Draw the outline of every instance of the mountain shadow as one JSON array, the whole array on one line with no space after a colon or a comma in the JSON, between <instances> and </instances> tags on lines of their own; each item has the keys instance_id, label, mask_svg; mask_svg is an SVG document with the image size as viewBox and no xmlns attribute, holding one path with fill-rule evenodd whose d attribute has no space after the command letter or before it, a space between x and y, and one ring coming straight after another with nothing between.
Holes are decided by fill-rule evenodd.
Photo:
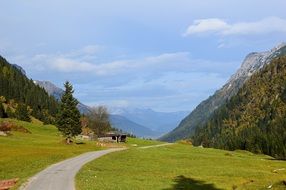
<instances>
[{"instance_id":1,"label":"mountain shadow","mask_svg":"<svg viewBox=\"0 0 286 190\"><path fill-rule=\"evenodd\" d=\"M164 190L224 190L222 189L217 188L212 184L207 184L207 183L203 181L197 180L190 178L188 178L182 175L179 176L178 176L173 180L175 183L171 188L163 189Z\"/></svg>"}]
</instances>

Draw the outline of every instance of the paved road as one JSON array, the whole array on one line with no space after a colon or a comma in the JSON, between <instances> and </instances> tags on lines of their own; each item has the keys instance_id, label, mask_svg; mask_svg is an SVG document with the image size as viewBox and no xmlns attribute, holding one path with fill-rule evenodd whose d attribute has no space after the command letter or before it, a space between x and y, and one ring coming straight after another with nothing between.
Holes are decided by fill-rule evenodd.
<instances>
[{"instance_id":1,"label":"paved road","mask_svg":"<svg viewBox=\"0 0 286 190\"><path fill-rule=\"evenodd\" d=\"M149 146L139 147L141 149L145 149L159 147L166 146L173 145L173 143L166 143L162 144L154 145Z\"/></svg>"},{"instance_id":2,"label":"paved road","mask_svg":"<svg viewBox=\"0 0 286 190\"><path fill-rule=\"evenodd\" d=\"M68 159L56 164L52 165L46 169L42 171L32 178L30 179L28 183L20 188L22 190L75 190L74 178L76 174L80 169L83 165L89 162L106 154L117 151L125 150L125 148L116 148L112 149L85 153L76 157Z\"/></svg>"}]
</instances>

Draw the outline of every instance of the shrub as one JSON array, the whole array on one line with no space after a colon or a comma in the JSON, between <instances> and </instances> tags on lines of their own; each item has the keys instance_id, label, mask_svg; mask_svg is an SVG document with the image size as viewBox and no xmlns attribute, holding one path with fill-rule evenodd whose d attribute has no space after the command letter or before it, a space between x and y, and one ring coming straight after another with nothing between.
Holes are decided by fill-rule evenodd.
<instances>
[{"instance_id":1,"label":"shrub","mask_svg":"<svg viewBox=\"0 0 286 190\"><path fill-rule=\"evenodd\" d=\"M10 133L11 131L15 131L25 133L31 133L31 132L22 126L16 124L12 122L6 121L2 122L0 124L0 131L2 131L6 133Z\"/></svg>"}]
</instances>

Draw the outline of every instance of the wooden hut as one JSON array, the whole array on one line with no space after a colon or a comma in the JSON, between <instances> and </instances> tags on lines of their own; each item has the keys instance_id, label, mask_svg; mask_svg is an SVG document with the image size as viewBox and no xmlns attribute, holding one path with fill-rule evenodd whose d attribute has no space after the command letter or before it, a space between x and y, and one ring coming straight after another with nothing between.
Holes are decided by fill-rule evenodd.
<instances>
[{"instance_id":1,"label":"wooden hut","mask_svg":"<svg viewBox=\"0 0 286 190\"><path fill-rule=\"evenodd\" d=\"M123 133L116 131L112 131L114 132L108 132L103 135L97 139L100 141L105 142L118 142L116 143L122 142L126 142L127 138L127 135Z\"/></svg>"}]
</instances>

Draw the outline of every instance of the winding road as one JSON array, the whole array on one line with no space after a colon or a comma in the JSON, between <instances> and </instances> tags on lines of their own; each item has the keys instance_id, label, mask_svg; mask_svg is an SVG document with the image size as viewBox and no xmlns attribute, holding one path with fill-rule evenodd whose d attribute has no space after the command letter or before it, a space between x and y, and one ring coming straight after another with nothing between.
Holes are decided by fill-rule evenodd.
<instances>
[{"instance_id":1,"label":"winding road","mask_svg":"<svg viewBox=\"0 0 286 190\"><path fill-rule=\"evenodd\" d=\"M20 190L75 190L75 184L74 179L76 174L82 166L91 161L109 153L125 150L128 148L113 148L111 149L103 150L99 151L95 151L82 154L76 157L65 160L56 164L54 164L39 173L30 179L27 183L20 187ZM160 147L165 146L172 145L172 143L167 143L163 144L155 145L141 147L137 147L140 149L144 149Z\"/></svg>"},{"instance_id":2,"label":"winding road","mask_svg":"<svg viewBox=\"0 0 286 190\"><path fill-rule=\"evenodd\" d=\"M53 165L52 165L39 173L30 179L28 183L23 185L19 190L75 190L75 186L74 179L76 174L80 169L83 165L95 159L112 152L121 151L127 148L114 148L112 149L104 150L85 153L73 158L68 159Z\"/></svg>"}]
</instances>

